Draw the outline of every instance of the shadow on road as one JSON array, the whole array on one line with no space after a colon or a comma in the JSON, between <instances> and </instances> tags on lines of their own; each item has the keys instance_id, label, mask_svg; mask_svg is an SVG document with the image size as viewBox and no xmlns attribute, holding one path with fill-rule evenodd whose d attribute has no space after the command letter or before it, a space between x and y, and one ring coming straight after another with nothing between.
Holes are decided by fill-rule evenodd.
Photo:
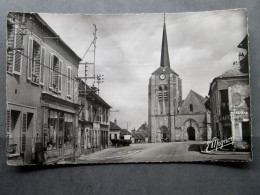
<instances>
[{"instance_id":1,"label":"shadow on road","mask_svg":"<svg viewBox=\"0 0 260 195\"><path fill-rule=\"evenodd\" d=\"M202 145L198 144L191 144L188 149L188 151L195 151L200 152L200 146Z\"/></svg>"}]
</instances>

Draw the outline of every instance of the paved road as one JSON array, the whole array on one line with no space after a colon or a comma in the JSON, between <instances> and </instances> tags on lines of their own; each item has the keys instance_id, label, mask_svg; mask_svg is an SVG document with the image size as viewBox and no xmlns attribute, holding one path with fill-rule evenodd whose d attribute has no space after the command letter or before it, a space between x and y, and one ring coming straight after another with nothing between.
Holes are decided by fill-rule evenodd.
<instances>
[{"instance_id":1,"label":"paved road","mask_svg":"<svg viewBox=\"0 0 260 195\"><path fill-rule=\"evenodd\" d=\"M168 162L199 161L229 160L246 160L250 159L250 154L248 153L236 155L237 154L229 155L215 155L203 154L199 152L199 145L203 142L196 142L182 142L160 143L154 143L132 144L130 146L120 147L113 147L91 154L82 156L76 160L76 163L119 163L152 162Z\"/></svg>"}]
</instances>

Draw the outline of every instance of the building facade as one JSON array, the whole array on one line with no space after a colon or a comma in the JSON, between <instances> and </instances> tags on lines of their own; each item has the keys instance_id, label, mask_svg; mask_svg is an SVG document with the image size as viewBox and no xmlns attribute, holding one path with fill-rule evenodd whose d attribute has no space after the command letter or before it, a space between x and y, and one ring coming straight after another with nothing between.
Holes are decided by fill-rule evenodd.
<instances>
[{"instance_id":1,"label":"building facade","mask_svg":"<svg viewBox=\"0 0 260 195\"><path fill-rule=\"evenodd\" d=\"M7 112L6 118L7 136L7 155L9 163L15 162L17 164L30 164L39 161L44 162L74 157L76 136L75 131L78 127L78 83L75 78L78 74L78 66L80 59L59 37L42 19L38 14L20 13L9 13L7 20L7 63L6 86ZM36 153L40 151L43 153L41 157Z\"/></svg>"},{"instance_id":2,"label":"building facade","mask_svg":"<svg viewBox=\"0 0 260 195\"><path fill-rule=\"evenodd\" d=\"M109 105L96 93L95 88L91 88L82 81L81 80L79 88L79 103L81 106L81 110L79 116L79 127L80 131L78 132L79 136L78 142L79 148L78 154L87 154L91 153L107 148L109 144L109 135L110 131L109 124L109 120L110 110L111 106Z\"/></svg>"},{"instance_id":3,"label":"building facade","mask_svg":"<svg viewBox=\"0 0 260 195\"><path fill-rule=\"evenodd\" d=\"M204 104L206 100L198 94L192 91L189 94L183 102L182 97L182 81L178 74L171 69L170 64L166 31L166 26L164 22L163 31L160 67L155 71L152 74L149 81L148 94L148 137L149 142L177 141L198 140L208 140L209 138L207 127L207 112Z\"/></svg>"},{"instance_id":4,"label":"building facade","mask_svg":"<svg viewBox=\"0 0 260 195\"><path fill-rule=\"evenodd\" d=\"M247 41L247 35L238 47L243 48L245 53L239 53L239 64L234 63L233 67L229 70L225 72L221 75L217 77L211 82L209 91L212 126L213 132L212 130L213 137L216 137L222 140L223 139L232 137L234 141L234 147L238 149L246 149L250 147L251 138L250 119L250 90L248 68Z\"/></svg>"},{"instance_id":5,"label":"building facade","mask_svg":"<svg viewBox=\"0 0 260 195\"><path fill-rule=\"evenodd\" d=\"M207 100L207 98L205 98L200 95L192 90L191 90L187 96L186 99L180 102L180 107L179 105L177 113L175 116L175 127L176 135L175 140L177 141L181 141L194 140L196 141L209 140L211 139L211 129L209 123L210 125L210 113L206 110L205 103Z\"/></svg>"}]
</instances>

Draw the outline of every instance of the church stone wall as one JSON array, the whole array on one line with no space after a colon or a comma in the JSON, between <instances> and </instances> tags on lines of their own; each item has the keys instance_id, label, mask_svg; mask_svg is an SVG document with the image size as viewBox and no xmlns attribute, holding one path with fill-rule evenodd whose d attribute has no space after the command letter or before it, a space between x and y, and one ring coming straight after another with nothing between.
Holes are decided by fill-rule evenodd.
<instances>
[{"instance_id":1,"label":"church stone wall","mask_svg":"<svg viewBox=\"0 0 260 195\"><path fill-rule=\"evenodd\" d=\"M207 140L207 132L206 119L206 115L204 114L190 114L188 115L176 115L175 118L175 134L176 132L175 139L177 141L187 141L188 139L187 129L190 125L191 126L195 129L195 133L196 133L195 137L197 141L203 140Z\"/></svg>"}]
</instances>

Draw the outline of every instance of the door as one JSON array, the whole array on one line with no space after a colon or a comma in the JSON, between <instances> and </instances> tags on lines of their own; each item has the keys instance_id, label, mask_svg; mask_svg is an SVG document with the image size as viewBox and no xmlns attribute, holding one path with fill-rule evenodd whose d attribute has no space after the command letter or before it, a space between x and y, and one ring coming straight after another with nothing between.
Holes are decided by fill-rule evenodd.
<instances>
[{"instance_id":1,"label":"door","mask_svg":"<svg viewBox=\"0 0 260 195\"><path fill-rule=\"evenodd\" d=\"M249 141L251 136L250 131L249 122L242 122L242 135L243 141Z\"/></svg>"}]
</instances>

